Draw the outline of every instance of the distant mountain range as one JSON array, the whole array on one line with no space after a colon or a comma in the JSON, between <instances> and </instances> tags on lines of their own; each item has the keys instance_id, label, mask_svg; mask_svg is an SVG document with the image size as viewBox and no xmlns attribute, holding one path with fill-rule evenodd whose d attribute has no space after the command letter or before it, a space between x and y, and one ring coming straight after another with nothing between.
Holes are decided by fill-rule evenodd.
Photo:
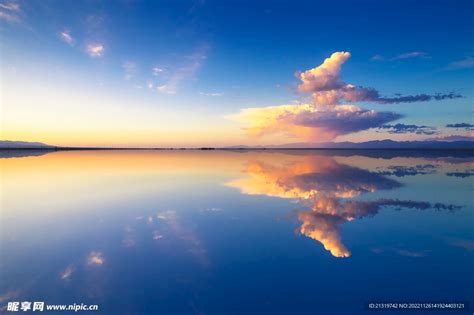
<instances>
[{"instance_id":1,"label":"distant mountain range","mask_svg":"<svg viewBox=\"0 0 474 315\"><path fill-rule=\"evenodd\" d=\"M474 140L452 141L441 141L437 140L421 141L400 141L400 142L389 140L376 140L374 141L370 141L357 143L351 142L336 142L314 143L294 143L279 145L257 146L238 146L226 147L229 149L265 149L263 148L270 149L474 149Z\"/></svg>"},{"instance_id":2,"label":"distant mountain range","mask_svg":"<svg viewBox=\"0 0 474 315\"><path fill-rule=\"evenodd\" d=\"M49 145L39 142L35 142L15 141L1 140L0 143L0 149L52 149L57 147Z\"/></svg>"},{"instance_id":3,"label":"distant mountain range","mask_svg":"<svg viewBox=\"0 0 474 315\"><path fill-rule=\"evenodd\" d=\"M466 138L466 140L458 141L445 141L437 140L415 141L405 141L379 140L356 143L354 142L336 142L314 143L292 143L280 145L252 146L243 145L226 147L221 149L474 149L474 139ZM60 150L77 149L73 147L57 147L38 142L12 141L0 141L0 149L56 149ZM114 149L112 148L102 148L105 149ZM132 149L141 149L135 147ZM89 148L80 148L84 150ZM209 150L214 148L205 148ZM100 149L96 147L92 149Z\"/></svg>"}]
</instances>

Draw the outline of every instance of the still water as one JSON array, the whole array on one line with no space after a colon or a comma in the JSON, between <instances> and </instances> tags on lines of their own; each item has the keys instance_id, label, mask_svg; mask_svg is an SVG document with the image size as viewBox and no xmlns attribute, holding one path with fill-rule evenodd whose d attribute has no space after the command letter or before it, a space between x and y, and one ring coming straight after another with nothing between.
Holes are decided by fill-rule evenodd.
<instances>
[{"instance_id":1,"label":"still water","mask_svg":"<svg viewBox=\"0 0 474 315\"><path fill-rule=\"evenodd\" d=\"M374 301L463 301L474 305L474 212L473 190L474 160L472 153L444 152L340 151L112 151L4 152L0 154L1 205L0 304L2 308L10 301L43 301L47 304L98 304L100 314L366 314L385 313L366 309L366 303ZM451 313L437 310L436 314Z\"/></svg>"}]
</instances>

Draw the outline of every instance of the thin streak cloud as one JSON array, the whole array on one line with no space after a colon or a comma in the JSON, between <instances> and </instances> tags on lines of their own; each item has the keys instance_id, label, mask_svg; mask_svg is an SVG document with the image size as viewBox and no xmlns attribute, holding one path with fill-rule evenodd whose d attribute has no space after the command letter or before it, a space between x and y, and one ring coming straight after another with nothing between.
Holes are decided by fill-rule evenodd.
<instances>
[{"instance_id":1,"label":"thin streak cloud","mask_svg":"<svg viewBox=\"0 0 474 315\"><path fill-rule=\"evenodd\" d=\"M70 32L71 31L65 30L59 33L60 39L69 45L72 46L75 44L75 40L72 36Z\"/></svg>"},{"instance_id":2,"label":"thin streak cloud","mask_svg":"<svg viewBox=\"0 0 474 315\"><path fill-rule=\"evenodd\" d=\"M10 11L20 12L20 5L18 3L10 2L2 2L4 3L0 3L0 8Z\"/></svg>"},{"instance_id":3,"label":"thin streak cloud","mask_svg":"<svg viewBox=\"0 0 474 315\"><path fill-rule=\"evenodd\" d=\"M389 133L394 134L399 134L412 133L422 135L432 135L437 133L436 128L430 126L426 126L422 125L420 126L411 124L411 125L399 123L398 124L394 124L390 125L391 124L384 125L378 128L385 130Z\"/></svg>"},{"instance_id":4,"label":"thin streak cloud","mask_svg":"<svg viewBox=\"0 0 474 315\"><path fill-rule=\"evenodd\" d=\"M14 2L0 2L0 19L2 19L9 23L14 24L21 24L22 20L20 15L21 11L21 8L19 4Z\"/></svg>"},{"instance_id":5,"label":"thin streak cloud","mask_svg":"<svg viewBox=\"0 0 474 315\"><path fill-rule=\"evenodd\" d=\"M208 49L208 46L201 46L195 53L191 55L186 58L186 62L175 70L164 84L158 85L156 89L159 93L170 94L175 94L178 90L181 84L194 77L196 73L201 67L205 59L207 58L206 53Z\"/></svg>"}]
</instances>

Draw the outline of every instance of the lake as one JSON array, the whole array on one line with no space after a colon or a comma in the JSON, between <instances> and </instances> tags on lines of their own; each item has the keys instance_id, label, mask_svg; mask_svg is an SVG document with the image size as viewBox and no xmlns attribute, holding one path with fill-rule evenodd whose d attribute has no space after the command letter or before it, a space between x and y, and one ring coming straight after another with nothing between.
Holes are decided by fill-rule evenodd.
<instances>
[{"instance_id":1,"label":"lake","mask_svg":"<svg viewBox=\"0 0 474 315\"><path fill-rule=\"evenodd\" d=\"M97 151L5 151L0 153L1 181L1 221L0 306L5 310L8 301L42 301L48 304L97 304L100 311L84 313L120 314L373 314L388 312L368 309L368 303L389 302L461 302L470 304L471 310L464 312L437 310L436 314L471 313L474 302L474 207L473 195L474 155L472 151L365 151L361 150L213 151L185 150Z\"/></svg>"}]
</instances>

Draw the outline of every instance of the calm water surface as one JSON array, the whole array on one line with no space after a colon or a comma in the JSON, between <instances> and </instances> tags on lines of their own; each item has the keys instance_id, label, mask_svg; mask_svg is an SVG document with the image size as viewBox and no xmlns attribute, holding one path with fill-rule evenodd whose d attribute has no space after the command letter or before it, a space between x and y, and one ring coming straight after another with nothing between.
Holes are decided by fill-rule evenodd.
<instances>
[{"instance_id":1,"label":"calm water surface","mask_svg":"<svg viewBox=\"0 0 474 315\"><path fill-rule=\"evenodd\" d=\"M238 151L72 151L22 154L3 152L0 156L1 188L0 306L4 307L8 301L44 301L48 304L98 303L102 314L347 314L381 313L365 310L366 303L373 301L464 301L474 305L474 225L473 192L474 158L468 153L447 152L425 153L418 152L334 151Z\"/></svg>"}]
</instances>

